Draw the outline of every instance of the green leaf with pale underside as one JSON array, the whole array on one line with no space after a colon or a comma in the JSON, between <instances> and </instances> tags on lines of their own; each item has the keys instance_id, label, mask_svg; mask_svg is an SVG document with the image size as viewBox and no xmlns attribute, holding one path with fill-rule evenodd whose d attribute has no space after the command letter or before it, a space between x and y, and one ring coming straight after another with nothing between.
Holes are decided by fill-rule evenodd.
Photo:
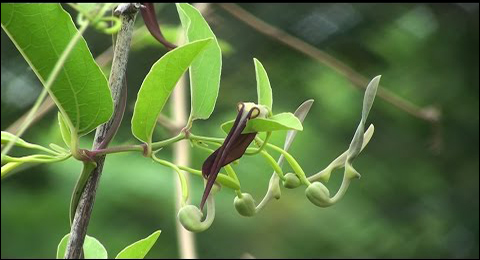
<instances>
[{"instance_id":1,"label":"green leaf with pale underside","mask_svg":"<svg viewBox=\"0 0 480 260\"><path fill-rule=\"evenodd\" d=\"M1 3L1 21L2 27L26 60L39 79L44 85L60 56L70 41L78 31L68 13L64 11L60 4L7 4ZM88 133L109 119L113 112L113 103L106 78L94 60L84 39L81 38L71 52L56 79L49 90L49 93L64 116L68 126L80 136Z\"/></svg>"},{"instance_id":2,"label":"green leaf with pale underside","mask_svg":"<svg viewBox=\"0 0 480 260\"><path fill-rule=\"evenodd\" d=\"M150 250L157 240L161 232L162 231L158 230L146 238L138 241L128 246L121 251L116 257L116 259L143 259Z\"/></svg>"},{"instance_id":3,"label":"green leaf with pale underside","mask_svg":"<svg viewBox=\"0 0 480 260\"><path fill-rule=\"evenodd\" d=\"M272 91L269 79L265 69L262 64L258 60L254 58L255 69L256 73L257 88L258 104L263 105L269 108L270 111L272 111L272 106L273 102L272 95Z\"/></svg>"},{"instance_id":4,"label":"green leaf with pale underside","mask_svg":"<svg viewBox=\"0 0 480 260\"><path fill-rule=\"evenodd\" d=\"M291 113L281 113L268 118L258 118L249 120L245 128L242 133L265 132L284 130L295 130L302 131L303 127L300 121L296 116ZM233 125L234 119L221 125L221 127L224 132L228 133Z\"/></svg>"},{"instance_id":5,"label":"green leaf with pale underside","mask_svg":"<svg viewBox=\"0 0 480 260\"><path fill-rule=\"evenodd\" d=\"M85 260L86 259L107 259L108 257L107 252L105 248L96 238L86 235L83 247ZM66 234L62 239L58 245L57 250L56 258L59 259L63 259L64 257L69 238L70 238L70 234Z\"/></svg>"},{"instance_id":6,"label":"green leaf with pale underside","mask_svg":"<svg viewBox=\"0 0 480 260\"><path fill-rule=\"evenodd\" d=\"M161 57L152 67L150 71L145 78L139 91L134 110L132 121L132 132L136 138L149 144L152 142L152 135L158 117L176 84L182 75L202 51L213 39L205 39L197 41L178 47Z\"/></svg>"},{"instance_id":7,"label":"green leaf with pale underside","mask_svg":"<svg viewBox=\"0 0 480 260\"><path fill-rule=\"evenodd\" d=\"M190 120L201 119L208 119L214 109L219 89L222 62L221 49L213 32L199 11L189 4L183 3L176 4L182 26L186 32L186 38L188 42L209 38L213 38L213 41L206 47L204 52L192 63L190 70L191 96L191 107Z\"/></svg>"}]
</instances>

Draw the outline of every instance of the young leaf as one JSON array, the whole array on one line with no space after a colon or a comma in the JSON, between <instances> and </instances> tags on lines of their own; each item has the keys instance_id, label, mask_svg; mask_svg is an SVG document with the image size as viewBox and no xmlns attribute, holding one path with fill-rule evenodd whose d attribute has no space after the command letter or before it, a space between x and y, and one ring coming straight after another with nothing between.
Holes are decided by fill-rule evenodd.
<instances>
[{"instance_id":1,"label":"young leaf","mask_svg":"<svg viewBox=\"0 0 480 260\"><path fill-rule=\"evenodd\" d=\"M214 109L219 89L222 62L221 51L220 47L214 34L208 24L199 11L192 6L186 3L176 4L182 26L186 32L187 43L197 40L209 38L213 38L213 41L206 47L204 52L192 63L190 71L191 93L191 107L190 120L201 119L208 119Z\"/></svg>"},{"instance_id":2,"label":"young leaf","mask_svg":"<svg viewBox=\"0 0 480 260\"><path fill-rule=\"evenodd\" d=\"M77 32L76 28L69 14L63 10L60 4L7 4L1 3L1 21L2 27L31 67L39 79L44 85L63 51ZM68 57L61 71L49 90L49 93L62 113L65 117L67 125L80 136L88 133L109 119L113 111L113 103L107 81L99 67L95 62L83 37L76 45Z\"/></svg>"},{"instance_id":3,"label":"young leaf","mask_svg":"<svg viewBox=\"0 0 480 260\"><path fill-rule=\"evenodd\" d=\"M153 65L150 71L145 78L139 91L134 110L132 121L132 133L138 139L149 144L152 142L152 136L156 121L166 102L177 82L190 65L201 52L213 39L205 39L196 41L176 48L163 56Z\"/></svg>"},{"instance_id":4,"label":"young leaf","mask_svg":"<svg viewBox=\"0 0 480 260\"><path fill-rule=\"evenodd\" d=\"M351 161L354 158L360 153L363 142L364 130L366 120L373 103L376 93L381 76L377 76L371 80L367 87L365 91L364 98L363 102L362 115L361 119L356 131L349 147L348 157L347 161Z\"/></svg>"},{"instance_id":5,"label":"young leaf","mask_svg":"<svg viewBox=\"0 0 480 260\"><path fill-rule=\"evenodd\" d=\"M257 88L258 104L267 106L268 107L271 112L272 110L272 106L273 102L272 95L272 91L267 73L262 64L255 57L254 59L255 68L256 74Z\"/></svg>"},{"instance_id":6,"label":"young leaf","mask_svg":"<svg viewBox=\"0 0 480 260\"><path fill-rule=\"evenodd\" d=\"M363 140L364 136L364 129L366 120L373 103L376 93L381 76L379 75L372 79L368 85L365 92L364 96L362 112L362 117L351 142L349 148L347 152L347 158L345 162L345 175L349 178L359 178L360 174L356 171L352 165L352 161L358 156L362 149Z\"/></svg>"},{"instance_id":7,"label":"young leaf","mask_svg":"<svg viewBox=\"0 0 480 260\"><path fill-rule=\"evenodd\" d=\"M71 141L71 135L70 130L65 122L65 121L61 113L59 111L58 113L58 119L61 135L64 142L67 146L68 147L70 147Z\"/></svg>"},{"instance_id":8,"label":"young leaf","mask_svg":"<svg viewBox=\"0 0 480 260\"><path fill-rule=\"evenodd\" d=\"M138 241L128 246L121 251L116 257L116 259L143 259L150 250L155 243L159 236L161 232L162 231L158 230L146 238Z\"/></svg>"},{"instance_id":9,"label":"young leaf","mask_svg":"<svg viewBox=\"0 0 480 260\"><path fill-rule=\"evenodd\" d=\"M253 119L248 121L247 125L242 133L265 132L284 130L293 130L302 131L303 127L300 121L296 116L291 113L281 113L268 118L259 118ZM233 125L234 121L232 120L222 124L221 127L224 132L228 133Z\"/></svg>"},{"instance_id":10,"label":"young leaf","mask_svg":"<svg viewBox=\"0 0 480 260\"><path fill-rule=\"evenodd\" d=\"M93 237L86 235L84 245L83 244L84 255L85 259L107 259L108 257L107 252L105 248L98 240ZM64 257L68 241L70 237L70 234L66 234L62 239L58 245L57 250L56 259L63 259Z\"/></svg>"}]
</instances>

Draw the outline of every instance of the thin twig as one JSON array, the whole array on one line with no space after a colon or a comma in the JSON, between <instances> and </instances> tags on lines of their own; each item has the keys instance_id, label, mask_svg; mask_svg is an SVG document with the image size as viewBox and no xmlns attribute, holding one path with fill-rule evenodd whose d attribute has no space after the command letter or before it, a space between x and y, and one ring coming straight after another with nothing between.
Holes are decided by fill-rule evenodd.
<instances>
[{"instance_id":1,"label":"thin twig","mask_svg":"<svg viewBox=\"0 0 480 260\"><path fill-rule=\"evenodd\" d=\"M300 39L291 35L286 32L267 23L235 4L228 4L218 3L219 6L237 19L243 22L257 31L274 39L296 50L301 52L327 66L349 79L356 87L365 89L369 81L368 79L344 63L323 51L322 51ZM418 118L434 123L440 121L441 113L438 108L431 106L421 108L409 101L400 97L387 89L379 86L377 93L379 97L398 108Z\"/></svg>"},{"instance_id":2,"label":"thin twig","mask_svg":"<svg viewBox=\"0 0 480 260\"><path fill-rule=\"evenodd\" d=\"M119 101L125 75L134 23L139 6L138 4L120 4L116 11L123 10L120 14L122 25L117 37L111 71L109 79L109 83L115 106L114 114L109 121L97 128L93 145L93 149L98 149L102 142L111 130L113 121L116 117L115 114L118 110ZM105 155L96 158L97 167L93 171L86 184L80 200L78 204L74 219L72 224L69 242L66 251L65 258L80 258L82 254L82 248L94 203L96 192L104 163Z\"/></svg>"}]
</instances>

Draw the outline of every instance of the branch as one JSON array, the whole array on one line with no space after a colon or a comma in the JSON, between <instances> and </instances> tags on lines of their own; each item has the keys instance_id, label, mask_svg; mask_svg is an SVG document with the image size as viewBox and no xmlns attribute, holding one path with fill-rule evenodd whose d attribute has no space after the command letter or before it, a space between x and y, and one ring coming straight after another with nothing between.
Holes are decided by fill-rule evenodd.
<instances>
[{"instance_id":1,"label":"branch","mask_svg":"<svg viewBox=\"0 0 480 260\"><path fill-rule=\"evenodd\" d=\"M125 75L128 56L135 18L139 8L139 4L122 4L117 7L116 13L119 13L122 21L122 25L117 37L111 71L109 79L109 83L113 99L115 106L114 113L109 121L97 128L93 145L93 149L97 149L101 146L102 142L112 130L112 125L119 112L120 99L123 82ZM65 258L80 258L82 255L82 249L95 198L96 192L104 163L105 155L95 158L97 165L88 180L77 207L71 230L71 235L67 247Z\"/></svg>"},{"instance_id":2,"label":"branch","mask_svg":"<svg viewBox=\"0 0 480 260\"><path fill-rule=\"evenodd\" d=\"M359 73L344 63L323 51L322 51L298 38L291 35L284 31L269 24L253 15L235 4L228 4L218 3L219 6L237 19L243 22L257 31L274 39L296 50L301 52L327 66L349 79L357 88L366 88L369 80ZM398 96L387 89L379 86L377 93L379 97L398 108L420 119L433 123L439 122L441 116L441 112L438 108L431 106L421 108L409 101Z\"/></svg>"}]
</instances>

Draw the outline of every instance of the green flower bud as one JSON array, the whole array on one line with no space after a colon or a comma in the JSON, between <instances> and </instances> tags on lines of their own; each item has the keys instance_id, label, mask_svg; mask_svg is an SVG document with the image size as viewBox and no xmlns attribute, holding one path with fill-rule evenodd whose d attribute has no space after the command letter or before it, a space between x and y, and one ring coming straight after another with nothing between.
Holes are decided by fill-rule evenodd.
<instances>
[{"instance_id":1,"label":"green flower bud","mask_svg":"<svg viewBox=\"0 0 480 260\"><path fill-rule=\"evenodd\" d=\"M242 193L242 197L240 199L237 195L234 200L234 204L237 211L240 215L245 216L254 216L256 213L256 206L253 198L250 194L246 193Z\"/></svg>"},{"instance_id":2,"label":"green flower bud","mask_svg":"<svg viewBox=\"0 0 480 260\"><path fill-rule=\"evenodd\" d=\"M330 201L330 196L328 188L323 184L320 182L315 182L311 184L310 184L305 191L305 193L308 199L314 204L320 207L327 207L333 205Z\"/></svg>"},{"instance_id":3,"label":"green flower bud","mask_svg":"<svg viewBox=\"0 0 480 260\"><path fill-rule=\"evenodd\" d=\"M196 206L192 205L188 205L181 208L178 213L178 218L183 227L188 230L194 232L199 232L204 230L201 220L203 216L203 213Z\"/></svg>"},{"instance_id":4,"label":"green flower bud","mask_svg":"<svg viewBox=\"0 0 480 260\"><path fill-rule=\"evenodd\" d=\"M300 180L297 176L296 174L292 173L287 173L285 176L285 180L283 181L283 185L285 188L292 189L296 188L301 185L301 181Z\"/></svg>"}]
</instances>

